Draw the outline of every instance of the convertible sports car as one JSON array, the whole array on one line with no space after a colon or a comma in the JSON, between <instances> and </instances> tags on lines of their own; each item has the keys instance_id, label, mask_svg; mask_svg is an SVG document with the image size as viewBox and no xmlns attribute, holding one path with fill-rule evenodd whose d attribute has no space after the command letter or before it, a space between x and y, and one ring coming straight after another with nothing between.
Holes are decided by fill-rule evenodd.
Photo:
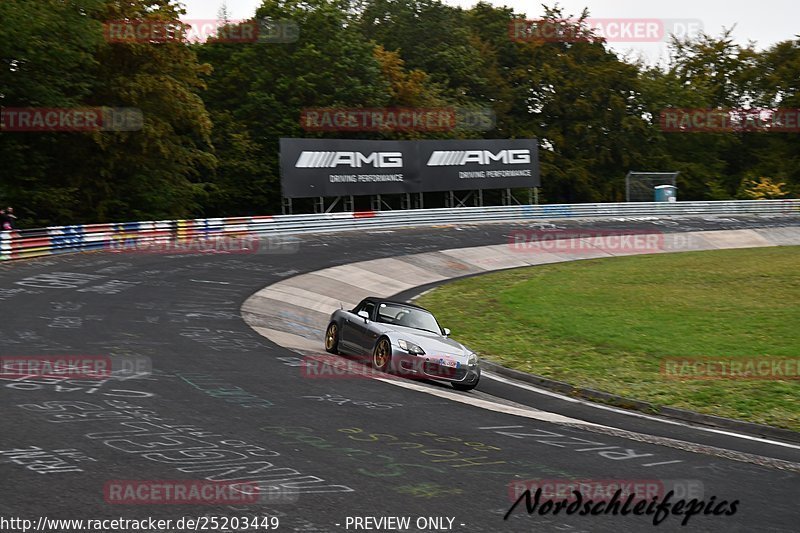
<instances>
[{"instance_id":1,"label":"convertible sports car","mask_svg":"<svg viewBox=\"0 0 800 533\"><path fill-rule=\"evenodd\" d=\"M369 357L373 367L383 372L395 373L406 377L432 379L450 382L455 389L465 391L476 388L480 378L480 371L477 355L463 345L449 338L450 331L446 328L441 328L434 316L428 311L415 305L368 296L352 310L339 309L332 313L325 337L325 347L327 352Z\"/></svg>"}]
</instances>

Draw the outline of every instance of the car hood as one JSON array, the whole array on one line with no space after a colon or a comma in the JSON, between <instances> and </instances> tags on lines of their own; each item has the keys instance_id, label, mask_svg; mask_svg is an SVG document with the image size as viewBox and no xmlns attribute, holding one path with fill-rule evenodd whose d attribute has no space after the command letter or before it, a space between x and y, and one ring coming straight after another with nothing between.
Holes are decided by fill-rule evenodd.
<instances>
[{"instance_id":1,"label":"car hood","mask_svg":"<svg viewBox=\"0 0 800 533\"><path fill-rule=\"evenodd\" d=\"M471 352L464 346L460 343L450 338L445 337L439 334L402 326L382 324L383 333L388 334L394 341L401 339L417 344L425 351L427 356L446 355L462 358L467 358Z\"/></svg>"}]
</instances>

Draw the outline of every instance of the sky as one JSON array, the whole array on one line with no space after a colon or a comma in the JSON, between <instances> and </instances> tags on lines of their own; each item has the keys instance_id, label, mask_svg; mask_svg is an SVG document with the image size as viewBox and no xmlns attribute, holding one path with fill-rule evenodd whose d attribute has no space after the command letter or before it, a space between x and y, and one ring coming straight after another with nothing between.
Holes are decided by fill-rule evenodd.
<instances>
[{"instance_id":1,"label":"sky","mask_svg":"<svg viewBox=\"0 0 800 533\"><path fill-rule=\"evenodd\" d=\"M777 42L793 38L800 33L800 0L760 0L756 2L740 0L667 0L663 1L641 0L562 0L558 2L565 14L578 16L584 7L588 8L591 18L600 19L599 24L605 24L622 19L637 19L641 24L653 19L670 20L663 26L693 32L698 28L714 36L718 36L724 28L734 28L733 37L738 43L745 44L749 41L756 41L758 49L764 49ZM667 45L663 42L631 42L627 39L608 43L610 47L620 54L643 59L650 63L667 60ZM187 9L186 19L215 19L223 0L180 0ZM553 5L556 0L488 0L492 4L498 6L508 6L532 19L540 18L543 13L542 4ZM225 0L232 19L250 18L262 0ZM478 0L444 0L446 4L468 8L476 4ZM634 21L624 20L628 24Z\"/></svg>"}]
</instances>

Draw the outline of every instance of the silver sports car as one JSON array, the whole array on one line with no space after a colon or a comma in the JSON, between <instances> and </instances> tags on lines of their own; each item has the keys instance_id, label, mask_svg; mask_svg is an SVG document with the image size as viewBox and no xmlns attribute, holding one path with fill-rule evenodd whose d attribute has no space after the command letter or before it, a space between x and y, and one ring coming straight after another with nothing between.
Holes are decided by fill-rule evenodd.
<instances>
[{"instance_id":1,"label":"silver sports car","mask_svg":"<svg viewBox=\"0 0 800 533\"><path fill-rule=\"evenodd\" d=\"M428 378L450 382L455 389L465 391L476 387L480 378L480 371L477 355L463 345L449 338L450 331L446 328L441 328L434 316L428 311L415 305L372 297L367 297L352 310L339 309L332 313L325 337L325 349L330 353L348 354L368 358L373 366L383 372L389 372L412 378Z\"/></svg>"}]
</instances>

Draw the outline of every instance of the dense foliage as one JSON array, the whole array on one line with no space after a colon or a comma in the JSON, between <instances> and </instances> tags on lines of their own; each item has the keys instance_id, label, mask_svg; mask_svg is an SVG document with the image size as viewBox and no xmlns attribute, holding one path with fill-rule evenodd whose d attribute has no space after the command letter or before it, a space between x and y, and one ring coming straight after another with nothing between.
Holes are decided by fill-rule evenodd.
<instances>
[{"instance_id":1,"label":"dense foliage","mask_svg":"<svg viewBox=\"0 0 800 533\"><path fill-rule=\"evenodd\" d=\"M0 133L0 203L15 206L21 225L262 214L280 210L278 138L297 136L360 138L459 137L540 138L544 200L551 202L623 201L624 177L629 170L680 171L680 199L764 198L800 194L800 133L666 133L659 128L659 112L666 107L800 107L800 40L786 40L764 51L734 43L729 33L672 41L670 63L657 67L619 57L601 39L576 42L515 42L508 36L509 21L526 16L480 2L469 11L445 5L438 0L264 0L253 17L295 21L300 27L299 39L291 43L204 42L119 43L105 39L103 23L112 20L177 20L184 13L174 0L1 0L0 13L0 104L4 107L134 107L143 110L144 126L139 132ZM498 117L491 131L438 133L307 133L298 120L303 107L490 107ZM546 8L541 17L568 18L557 8Z\"/></svg>"}]
</instances>

